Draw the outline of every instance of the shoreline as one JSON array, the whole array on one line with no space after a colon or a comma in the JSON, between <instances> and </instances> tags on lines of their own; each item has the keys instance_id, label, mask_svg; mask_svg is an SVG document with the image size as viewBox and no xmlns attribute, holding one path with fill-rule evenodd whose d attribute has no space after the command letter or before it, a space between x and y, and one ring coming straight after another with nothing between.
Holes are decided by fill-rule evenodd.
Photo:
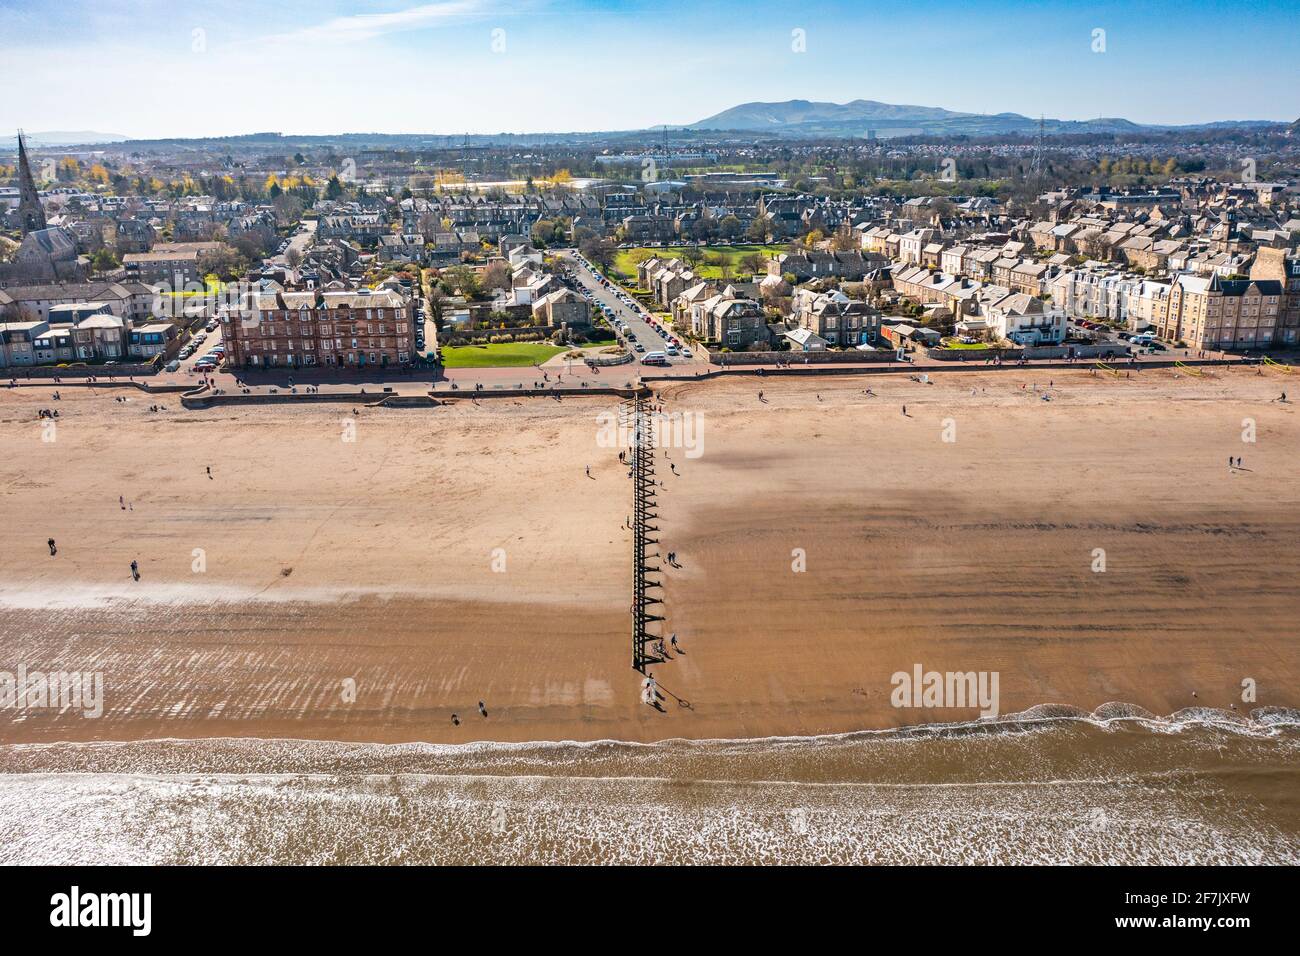
<instances>
[{"instance_id":1,"label":"shoreline","mask_svg":"<svg viewBox=\"0 0 1300 956\"><path fill-rule=\"evenodd\" d=\"M1090 712L1063 703L1039 704L1018 712L995 717L861 729L821 734L773 735L754 737L672 737L650 740L606 738L580 739L573 738L512 740L481 738L453 742L418 739L388 741L326 737L266 737L242 735L173 736L113 739L81 738L0 742L0 750L34 751L64 747L104 747L163 744L322 744L348 748L373 747L395 751L407 748L427 748L435 752L466 753L477 750L525 751L548 748L596 749L610 747L651 750L793 744L812 745L869 740L882 741L895 740L918 741L963 736L993 736L1081 724L1105 730L1130 726L1162 734L1201 730L1221 731L1253 740L1283 740L1300 731L1300 709L1283 707L1261 707L1245 714L1218 708L1186 708L1164 716L1153 714L1136 705L1110 701ZM1105 714L1108 709L1130 712Z\"/></svg>"}]
</instances>

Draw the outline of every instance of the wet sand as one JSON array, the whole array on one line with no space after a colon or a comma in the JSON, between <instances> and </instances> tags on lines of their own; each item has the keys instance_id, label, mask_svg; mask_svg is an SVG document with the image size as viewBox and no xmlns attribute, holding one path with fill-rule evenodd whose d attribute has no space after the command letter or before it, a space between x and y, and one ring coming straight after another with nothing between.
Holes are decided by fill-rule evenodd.
<instances>
[{"instance_id":1,"label":"wet sand","mask_svg":"<svg viewBox=\"0 0 1300 956\"><path fill-rule=\"evenodd\" d=\"M1050 402L1019 386L1048 374L944 373L927 386L896 375L795 381L750 378L664 387L669 409L703 415L702 455L671 448L660 466L663 540L684 566L666 574L667 623L686 651L655 671L668 695L663 714L639 704L630 658L630 484L613 448L599 448L597 414L612 407L607 400L491 400L426 410L359 410L354 441L344 441L348 407L241 409L150 413L145 395L124 404L69 388L55 404L44 389L0 390L0 516L8 544L0 553L0 670L102 670L105 715L0 710L0 743L214 736L432 742L760 737L841 732L976 717L975 708L898 709L889 703L894 671L999 671L1002 714L1052 702L1088 710L1119 700L1165 715L1186 707L1300 707L1295 585L1300 569L1300 429L1293 406L1270 401L1288 382L1241 371L1206 378L1153 370L1132 381L1057 372ZM60 409L55 441L42 441L39 406ZM1241 442L1243 418L1256 419L1257 442ZM1256 681L1257 700L1242 701L1242 680ZM1105 549L1106 572L1093 572L1096 548ZM808 570L791 570L799 548Z\"/></svg>"}]
</instances>

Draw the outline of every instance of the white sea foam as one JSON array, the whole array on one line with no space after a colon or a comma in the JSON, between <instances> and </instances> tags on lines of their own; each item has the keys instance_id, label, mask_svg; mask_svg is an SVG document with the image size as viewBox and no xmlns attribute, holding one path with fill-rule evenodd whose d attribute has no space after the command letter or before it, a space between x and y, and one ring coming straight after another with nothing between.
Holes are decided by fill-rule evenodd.
<instances>
[{"instance_id":1,"label":"white sea foam","mask_svg":"<svg viewBox=\"0 0 1300 956\"><path fill-rule=\"evenodd\" d=\"M1159 719L1113 703L1081 717L1054 705L995 721L827 736L645 743L616 741L440 744L384 744L237 738L4 745L0 755L0 863L401 863L544 862L691 863L1300 863L1295 807L1283 797L1300 774L1300 743L1294 712L1260 710L1247 717L1194 709Z\"/></svg>"}]
</instances>

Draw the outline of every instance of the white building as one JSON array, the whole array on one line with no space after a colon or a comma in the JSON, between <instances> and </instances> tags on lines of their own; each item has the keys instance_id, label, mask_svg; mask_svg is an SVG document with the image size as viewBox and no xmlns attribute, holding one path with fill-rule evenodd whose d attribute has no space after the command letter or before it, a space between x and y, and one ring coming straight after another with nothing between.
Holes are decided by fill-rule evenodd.
<instances>
[{"instance_id":1,"label":"white building","mask_svg":"<svg viewBox=\"0 0 1300 956\"><path fill-rule=\"evenodd\" d=\"M1000 339L1006 339L1022 346L1059 345L1065 340L1067 328L1067 317L1064 311L1057 309L1048 309L1039 298L1023 293L1010 293L1006 297L984 304L984 317L996 337Z\"/></svg>"}]
</instances>

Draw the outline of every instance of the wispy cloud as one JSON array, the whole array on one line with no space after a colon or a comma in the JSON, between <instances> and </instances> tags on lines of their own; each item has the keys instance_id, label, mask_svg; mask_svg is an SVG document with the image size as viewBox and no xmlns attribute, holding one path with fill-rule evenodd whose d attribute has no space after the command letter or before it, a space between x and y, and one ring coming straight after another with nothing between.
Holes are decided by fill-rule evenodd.
<instances>
[{"instance_id":1,"label":"wispy cloud","mask_svg":"<svg viewBox=\"0 0 1300 956\"><path fill-rule=\"evenodd\" d=\"M386 13L360 14L338 17L285 34L267 38L273 42L323 43L338 42L357 42L395 33L431 28L499 11L501 5L491 0L448 0L448 2L424 4Z\"/></svg>"}]
</instances>

